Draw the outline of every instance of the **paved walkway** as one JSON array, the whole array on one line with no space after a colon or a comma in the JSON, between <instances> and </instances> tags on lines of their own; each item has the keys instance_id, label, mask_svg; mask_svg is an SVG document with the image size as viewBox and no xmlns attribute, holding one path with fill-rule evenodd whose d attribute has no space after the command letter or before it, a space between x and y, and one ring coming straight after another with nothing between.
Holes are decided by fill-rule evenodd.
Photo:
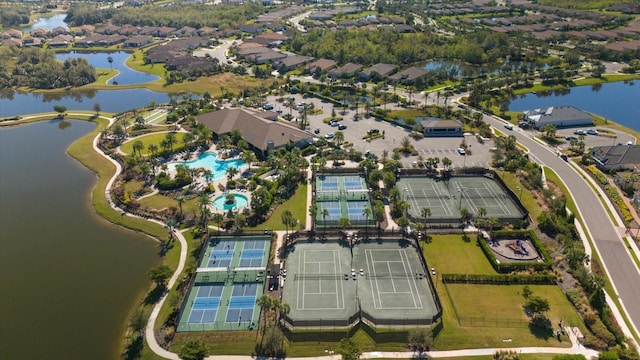
<instances>
[{"instance_id":1,"label":"paved walkway","mask_svg":"<svg viewBox=\"0 0 640 360\"><path fill-rule=\"evenodd\" d=\"M368 359L383 358L452 357L491 355L502 349L494 348L486 349L471 349L448 351L435 351L418 354L414 352L373 352L365 353L361 356ZM156 320L169 292L167 290L153 308L145 330L145 338L150 349L158 356L167 359L179 360L179 356L161 347L156 341L154 330ZM597 352L580 346L569 331L570 338L574 345L570 348L550 348L538 347L514 348L508 349L522 353L584 354L587 358L597 356ZM174 286L183 270L186 262L188 249L186 240L181 232L173 230L174 235L180 243L180 256L179 263L167 286L169 290ZM113 163L117 170L109 181L105 190L105 194L112 208L117 211L123 212L123 215L138 217L124 212L111 202L109 191L113 183L122 169L119 163L102 152L97 146L100 134L93 141L94 150ZM207 357L208 360L228 359L233 360L253 360L253 356L238 356L216 355ZM334 354L329 356L315 357L315 359L337 360L342 356ZM282 246L283 231L277 231L277 249ZM387 212L388 228L395 225ZM165 226L162 222L152 219L145 219L159 224ZM289 358L293 359L310 359L308 358ZM109 119L111 124L114 119ZM387 205L384 211L388 211Z\"/></svg>"}]
</instances>

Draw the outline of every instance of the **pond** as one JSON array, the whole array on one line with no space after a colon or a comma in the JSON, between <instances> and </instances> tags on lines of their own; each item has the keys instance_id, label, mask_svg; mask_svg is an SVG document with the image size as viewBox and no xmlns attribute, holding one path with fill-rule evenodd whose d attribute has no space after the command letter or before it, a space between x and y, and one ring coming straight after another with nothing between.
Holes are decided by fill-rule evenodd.
<instances>
[{"instance_id":1,"label":"pond","mask_svg":"<svg viewBox=\"0 0 640 360\"><path fill-rule=\"evenodd\" d=\"M541 93L529 94L512 99L509 106L509 110L518 112L526 110L554 106L571 105L575 107L604 117L636 131L640 131L640 107L638 103L640 99L640 84L631 81L610 83L594 86L583 86Z\"/></svg>"},{"instance_id":2,"label":"pond","mask_svg":"<svg viewBox=\"0 0 640 360\"><path fill-rule=\"evenodd\" d=\"M108 84L119 85L124 85L137 84L154 81L161 77L154 75L141 72L128 67L125 63L130 54L125 52L114 52L108 53L104 52L92 53L86 53L72 52L70 53L65 53L57 54L56 58L61 61L64 61L69 58L76 58L81 57L87 59L90 65L96 68L112 68L118 70L119 74L107 82ZM110 56L113 61L110 65L108 60Z\"/></svg>"},{"instance_id":3,"label":"pond","mask_svg":"<svg viewBox=\"0 0 640 360\"><path fill-rule=\"evenodd\" d=\"M22 93L5 89L0 92L0 117L5 117L44 112L52 112L55 105L65 105L69 111L78 110L87 110L92 111L94 104L99 103L103 111L118 113L148 105L153 101L158 104L168 103L173 95L165 93L154 92L144 89L102 90L77 90L56 94Z\"/></svg>"},{"instance_id":4,"label":"pond","mask_svg":"<svg viewBox=\"0 0 640 360\"><path fill-rule=\"evenodd\" d=\"M66 12L61 14L57 14L53 16L49 17L43 17L36 19L35 23L31 26L19 29L25 33L29 33L34 30L40 28L46 29L50 31L57 27L63 27L68 29L69 28L68 24L63 21L67 16Z\"/></svg>"},{"instance_id":5,"label":"pond","mask_svg":"<svg viewBox=\"0 0 640 360\"><path fill-rule=\"evenodd\" d=\"M95 213L91 200L91 190L96 182L95 174L67 155L66 150L71 143L95 128L95 123L71 120L63 121L56 120L17 127L0 129L0 244L0 282L3 286L0 301L0 359L80 359L111 360L121 358L121 346L128 318L150 285L147 275L148 269L160 263L158 243L146 236L111 224Z\"/></svg>"}]
</instances>

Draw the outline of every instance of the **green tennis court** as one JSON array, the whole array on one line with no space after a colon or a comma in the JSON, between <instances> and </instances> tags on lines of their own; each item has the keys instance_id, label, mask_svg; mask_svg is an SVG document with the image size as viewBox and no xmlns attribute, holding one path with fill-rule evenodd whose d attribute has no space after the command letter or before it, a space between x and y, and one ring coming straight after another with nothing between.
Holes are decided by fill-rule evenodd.
<instances>
[{"instance_id":1,"label":"green tennis court","mask_svg":"<svg viewBox=\"0 0 640 360\"><path fill-rule=\"evenodd\" d=\"M409 203L408 216L415 220L434 222L444 221L453 222L459 222L462 208L466 209L474 216L478 216L478 209L485 208L487 218L494 217L500 220L507 220L522 219L525 214L518 205L513 197L506 192L496 180L482 176L475 177L453 177L447 180L439 180L428 177L403 177L396 183L396 187L400 192L402 199ZM430 208L431 216L426 219L422 217L422 208Z\"/></svg>"},{"instance_id":2,"label":"green tennis court","mask_svg":"<svg viewBox=\"0 0 640 360\"><path fill-rule=\"evenodd\" d=\"M335 226L339 224L340 219L344 218L348 219L352 226L362 226L373 223L373 219L369 191L363 174L326 174L316 176L316 186L314 196L317 212L315 221L318 226Z\"/></svg>"},{"instance_id":3,"label":"green tennis court","mask_svg":"<svg viewBox=\"0 0 640 360\"><path fill-rule=\"evenodd\" d=\"M205 249L190 290L183 304L178 322L177 331L189 331L244 330L257 328L260 310L255 301L263 294L265 275L271 241L271 236L245 236L243 237L221 237L211 238Z\"/></svg>"},{"instance_id":4,"label":"green tennis court","mask_svg":"<svg viewBox=\"0 0 640 360\"><path fill-rule=\"evenodd\" d=\"M378 325L403 325L429 324L439 314L426 269L414 247L401 244L400 239L377 242L362 242L353 247L353 257L348 247L343 247L336 243L327 242L323 244L297 242L296 251L290 254L287 263L287 280L285 284L283 298L292 308L286 318L292 326L326 327L345 326L351 324L361 316Z\"/></svg>"}]
</instances>

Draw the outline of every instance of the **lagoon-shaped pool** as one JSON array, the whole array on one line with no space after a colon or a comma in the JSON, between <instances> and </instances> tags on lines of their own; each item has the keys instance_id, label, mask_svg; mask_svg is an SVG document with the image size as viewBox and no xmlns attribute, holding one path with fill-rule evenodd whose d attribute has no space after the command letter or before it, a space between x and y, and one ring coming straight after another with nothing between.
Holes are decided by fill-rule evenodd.
<instances>
[{"instance_id":1,"label":"lagoon-shaped pool","mask_svg":"<svg viewBox=\"0 0 640 360\"><path fill-rule=\"evenodd\" d=\"M238 210L243 208L248 204L248 199L245 195L239 194L232 194L234 198L234 203L227 203L227 195L220 195L214 199L213 204L216 208L227 211L230 210Z\"/></svg>"},{"instance_id":2,"label":"lagoon-shaped pool","mask_svg":"<svg viewBox=\"0 0 640 360\"><path fill-rule=\"evenodd\" d=\"M245 162L240 159L224 160L218 159L216 154L212 152L205 152L196 159L184 162L177 162L168 164L170 169L174 170L177 164L185 165L190 168L206 168L211 170L212 176L207 180L212 181L221 179L225 177L228 169L232 167L238 169L245 165Z\"/></svg>"}]
</instances>

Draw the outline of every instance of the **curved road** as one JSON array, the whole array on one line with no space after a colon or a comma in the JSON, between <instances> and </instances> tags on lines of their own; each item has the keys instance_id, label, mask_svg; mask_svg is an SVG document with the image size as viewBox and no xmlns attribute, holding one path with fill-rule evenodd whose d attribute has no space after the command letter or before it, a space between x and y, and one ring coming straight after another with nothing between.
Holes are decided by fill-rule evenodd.
<instances>
[{"instance_id":1,"label":"curved road","mask_svg":"<svg viewBox=\"0 0 640 360\"><path fill-rule=\"evenodd\" d=\"M556 155L552 149L532 139L532 133L516 128L510 131L504 129L504 122L492 117L484 115L484 121L509 135L514 135L517 141L528 148L534 160L553 169L566 185L572 196L589 234L590 234L605 269L624 308L636 331L640 325L640 273L624 244L616 228L612 222L607 212L597 195L582 176L578 173L566 162Z\"/></svg>"}]
</instances>

